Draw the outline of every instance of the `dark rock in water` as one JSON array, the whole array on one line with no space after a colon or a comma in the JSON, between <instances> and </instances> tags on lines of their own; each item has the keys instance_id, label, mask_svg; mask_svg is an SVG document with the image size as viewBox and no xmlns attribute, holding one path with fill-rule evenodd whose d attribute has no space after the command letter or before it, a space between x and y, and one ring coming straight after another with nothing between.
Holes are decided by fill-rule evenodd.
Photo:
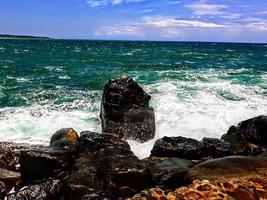
<instances>
[{"instance_id":1,"label":"dark rock in water","mask_svg":"<svg viewBox=\"0 0 267 200\"><path fill-rule=\"evenodd\" d=\"M75 166L76 172L71 174L73 180L69 180L71 184L76 184L79 182L86 187L93 188L99 191L104 190L111 196L114 198L121 197L130 196L139 191L150 184L150 175L144 163L142 162L131 152L129 144L124 140L120 139L118 135L110 134L101 134L90 132L82 132L79 140L80 158L76 160Z\"/></svg>"},{"instance_id":2,"label":"dark rock in water","mask_svg":"<svg viewBox=\"0 0 267 200\"><path fill-rule=\"evenodd\" d=\"M158 139L154 145L152 150L151 151L151 156L160 157L176 157L191 160L195 159L199 159L201 156L201 152L199 152L200 147L201 143L198 141L194 139L182 137L181 136L177 137L166 137L165 135L165 137Z\"/></svg>"},{"instance_id":3,"label":"dark rock in water","mask_svg":"<svg viewBox=\"0 0 267 200\"><path fill-rule=\"evenodd\" d=\"M186 173L190 168L193 164L192 165L192 161L176 158L167 158L151 157L143 160L146 162L149 170L152 175L152 181L153 187L158 186L167 188L174 189L184 184L184 177Z\"/></svg>"},{"instance_id":4,"label":"dark rock in water","mask_svg":"<svg viewBox=\"0 0 267 200\"><path fill-rule=\"evenodd\" d=\"M20 179L20 173L15 172L7 170L0 168L0 181L4 183L5 185L6 190L8 191L12 189L17 183Z\"/></svg>"},{"instance_id":5,"label":"dark rock in water","mask_svg":"<svg viewBox=\"0 0 267 200\"><path fill-rule=\"evenodd\" d=\"M223 140L215 138L203 138L201 141L201 151L200 149L202 156L201 154L202 159L203 157L207 157L218 158L228 156L235 155L235 152L230 143L226 142Z\"/></svg>"},{"instance_id":6,"label":"dark rock in water","mask_svg":"<svg viewBox=\"0 0 267 200\"><path fill-rule=\"evenodd\" d=\"M228 132L224 135L223 134L222 139L230 143L251 143L257 145L261 145L267 147L267 116L257 116L259 117L252 118L239 123L237 126L233 126L229 128Z\"/></svg>"},{"instance_id":7,"label":"dark rock in water","mask_svg":"<svg viewBox=\"0 0 267 200\"><path fill-rule=\"evenodd\" d=\"M24 187L18 191L10 193L7 195L7 199L10 200L21 200L19 199L28 200L56 200L63 199L62 192L63 194L63 185L61 181L57 180L47 180L47 181L39 183L33 184L29 186Z\"/></svg>"},{"instance_id":8,"label":"dark rock in water","mask_svg":"<svg viewBox=\"0 0 267 200\"><path fill-rule=\"evenodd\" d=\"M230 144L222 140L218 139L208 138L204 138L201 142L194 139L182 137L180 136L178 137L164 137L157 140L151 152L151 156L160 157L174 157L186 159L191 160L200 160L206 157L216 158L225 156L234 155L234 152Z\"/></svg>"},{"instance_id":9,"label":"dark rock in water","mask_svg":"<svg viewBox=\"0 0 267 200\"><path fill-rule=\"evenodd\" d=\"M256 177L260 179L261 178L266 179L267 163L267 158L260 156L256 157L244 156L232 156L204 162L196 166L189 170L186 176L188 180L192 181L198 179L202 180L217 181L221 182L236 179L248 179Z\"/></svg>"},{"instance_id":10,"label":"dark rock in water","mask_svg":"<svg viewBox=\"0 0 267 200\"><path fill-rule=\"evenodd\" d=\"M124 77L108 81L105 86L101 104L101 114L100 114L102 125L102 132L118 134L121 137L134 139L143 142L149 140L153 138L155 134L155 116L154 109L149 106L149 102L151 98L132 78Z\"/></svg>"},{"instance_id":11,"label":"dark rock in water","mask_svg":"<svg viewBox=\"0 0 267 200\"><path fill-rule=\"evenodd\" d=\"M25 184L33 182L37 180L47 179L50 178L61 179L67 176L70 169L71 163L72 165L73 159L71 153L67 150L63 149L43 148L44 149L22 150L20 156L21 174L22 182Z\"/></svg>"},{"instance_id":12,"label":"dark rock in water","mask_svg":"<svg viewBox=\"0 0 267 200\"><path fill-rule=\"evenodd\" d=\"M65 128L58 130L56 133L55 132L51 138L50 142L50 146L56 148L65 148L75 153L77 149L78 145L78 139L79 137L77 133L74 129L70 128Z\"/></svg>"}]
</instances>

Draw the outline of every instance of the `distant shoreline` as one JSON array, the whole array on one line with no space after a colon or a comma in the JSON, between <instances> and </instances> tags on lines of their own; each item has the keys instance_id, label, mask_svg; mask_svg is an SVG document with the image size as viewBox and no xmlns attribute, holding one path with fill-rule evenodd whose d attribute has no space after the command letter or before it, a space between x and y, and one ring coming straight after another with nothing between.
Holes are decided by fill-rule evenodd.
<instances>
[{"instance_id":1,"label":"distant shoreline","mask_svg":"<svg viewBox=\"0 0 267 200\"><path fill-rule=\"evenodd\" d=\"M36 39L41 40L39 39L44 40L48 40L52 39L52 38L40 36L36 36L20 35L16 35L4 34L0 34L0 39Z\"/></svg>"}]
</instances>

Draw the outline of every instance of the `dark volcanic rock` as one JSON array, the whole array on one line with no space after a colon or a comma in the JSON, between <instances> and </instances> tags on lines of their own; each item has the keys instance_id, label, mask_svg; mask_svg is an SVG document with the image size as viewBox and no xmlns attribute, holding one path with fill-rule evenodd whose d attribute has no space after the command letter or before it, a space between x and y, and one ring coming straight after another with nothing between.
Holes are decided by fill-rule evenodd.
<instances>
[{"instance_id":1,"label":"dark volcanic rock","mask_svg":"<svg viewBox=\"0 0 267 200\"><path fill-rule=\"evenodd\" d=\"M222 140L218 139L208 138L204 138L201 142L194 139L182 137L164 137L157 140L151 152L151 156L160 157L174 157L186 159L191 160L200 160L206 157L216 158L225 156L234 155L234 152L230 144Z\"/></svg>"},{"instance_id":2,"label":"dark volcanic rock","mask_svg":"<svg viewBox=\"0 0 267 200\"><path fill-rule=\"evenodd\" d=\"M52 178L61 179L67 176L71 165L73 161L71 153L67 150L63 149L41 148L42 149L25 150L21 151L20 157L21 173L22 182L25 184L33 182L37 180Z\"/></svg>"},{"instance_id":3,"label":"dark volcanic rock","mask_svg":"<svg viewBox=\"0 0 267 200\"><path fill-rule=\"evenodd\" d=\"M245 121L241 122L236 126L232 126L225 135L222 136L222 139L228 142L233 143L250 143L267 147L267 116L257 116L259 117L252 118Z\"/></svg>"},{"instance_id":4,"label":"dark volcanic rock","mask_svg":"<svg viewBox=\"0 0 267 200\"><path fill-rule=\"evenodd\" d=\"M152 183L153 187L158 186L167 188L174 189L184 184L184 177L186 173L190 168L193 164L192 165L192 161L176 158L168 158L150 157L150 158L143 159L147 164L151 174L152 174Z\"/></svg>"},{"instance_id":5,"label":"dark volcanic rock","mask_svg":"<svg viewBox=\"0 0 267 200\"><path fill-rule=\"evenodd\" d=\"M0 181L4 183L5 185L6 190L8 191L12 189L20 179L20 173L15 172L7 170L0 168Z\"/></svg>"},{"instance_id":6,"label":"dark volcanic rock","mask_svg":"<svg viewBox=\"0 0 267 200\"><path fill-rule=\"evenodd\" d=\"M18 191L17 192L13 192L8 194L7 197L8 200L21 200L19 199L28 200L55 200L64 199L62 198L63 188L63 184L58 180L47 180L47 181L40 183L33 184L29 186L24 187Z\"/></svg>"},{"instance_id":7,"label":"dark volcanic rock","mask_svg":"<svg viewBox=\"0 0 267 200\"><path fill-rule=\"evenodd\" d=\"M1 168L13 171L19 171L19 159L20 151L23 150L31 148L40 148L44 146L38 145L21 144L17 144L9 142L1 142L0 145L0 168Z\"/></svg>"},{"instance_id":8,"label":"dark volcanic rock","mask_svg":"<svg viewBox=\"0 0 267 200\"><path fill-rule=\"evenodd\" d=\"M112 133L117 134L121 137L134 139L143 142L153 138L155 134L155 114L153 108L149 107L149 102L151 98L133 79L126 77L121 78L108 81L105 86L101 104L101 114L100 114L102 125L102 131L108 133Z\"/></svg>"},{"instance_id":9,"label":"dark volcanic rock","mask_svg":"<svg viewBox=\"0 0 267 200\"><path fill-rule=\"evenodd\" d=\"M74 129L70 128L65 128L58 130L56 133L55 132L51 138L50 142L50 146L56 148L65 148L75 153L77 149L78 145L78 139L79 137L77 133Z\"/></svg>"},{"instance_id":10,"label":"dark volcanic rock","mask_svg":"<svg viewBox=\"0 0 267 200\"><path fill-rule=\"evenodd\" d=\"M200 142L194 139L182 137L180 136L178 137L165 137L158 139L154 145L152 150L151 151L151 156L160 157L175 157L192 160L195 159L199 159L201 156L201 152L199 152L199 151L201 144Z\"/></svg>"},{"instance_id":11,"label":"dark volcanic rock","mask_svg":"<svg viewBox=\"0 0 267 200\"><path fill-rule=\"evenodd\" d=\"M64 200L86 200L84 199L93 200L109 200L110 198L104 193L100 191L94 190L96 189L89 188L83 185L79 185L73 184L72 185L68 185L66 189L65 188L64 196Z\"/></svg>"},{"instance_id":12,"label":"dark volcanic rock","mask_svg":"<svg viewBox=\"0 0 267 200\"><path fill-rule=\"evenodd\" d=\"M186 176L188 180L192 181L198 179L202 180L221 181L219 182L242 178L240 179L261 178L266 179L267 163L267 158L260 156L256 157L244 156L232 156L204 162L196 166L189 170Z\"/></svg>"},{"instance_id":13,"label":"dark volcanic rock","mask_svg":"<svg viewBox=\"0 0 267 200\"><path fill-rule=\"evenodd\" d=\"M0 181L0 200L4 200L5 196L6 198L6 194L7 192L6 187L4 183Z\"/></svg>"},{"instance_id":14,"label":"dark volcanic rock","mask_svg":"<svg viewBox=\"0 0 267 200\"><path fill-rule=\"evenodd\" d=\"M146 167L146 165L142 162L131 152L130 147L126 141L121 139L117 135L111 134L101 134L90 132L82 132L79 141L80 157L76 160L75 167L76 171L72 173L68 180L70 185L81 185L98 190L99 191L104 190L111 196L114 198L125 196L130 196L139 191L150 184L151 181L149 172Z\"/></svg>"}]
</instances>

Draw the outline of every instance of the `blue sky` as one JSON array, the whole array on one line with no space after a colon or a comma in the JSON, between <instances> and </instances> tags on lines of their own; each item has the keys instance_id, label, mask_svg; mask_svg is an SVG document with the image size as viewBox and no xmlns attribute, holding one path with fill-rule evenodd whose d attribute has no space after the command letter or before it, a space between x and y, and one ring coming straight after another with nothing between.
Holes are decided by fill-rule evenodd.
<instances>
[{"instance_id":1,"label":"blue sky","mask_svg":"<svg viewBox=\"0 0 267 200\"><path fill-rule=\"evenodd\" d=\"M191 41L216 41L239 42L267 42L267 0L156 0L0 0L0 33L35 35L48 36L58 38L91 39L116 39L139 40L168 40Z\"/></svg>"}]
</instances>

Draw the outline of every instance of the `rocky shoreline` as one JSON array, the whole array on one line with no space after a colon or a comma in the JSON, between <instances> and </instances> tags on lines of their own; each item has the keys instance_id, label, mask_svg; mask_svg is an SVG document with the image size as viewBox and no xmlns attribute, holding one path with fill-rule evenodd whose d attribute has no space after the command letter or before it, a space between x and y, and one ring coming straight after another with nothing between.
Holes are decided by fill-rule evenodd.
<instances>
[{"instance_id":1,"label":"rocky shoreline","mask_svg":"<svg viewBox=\"0 0 267 200\"><path fill-rule=\"evenodd\" d=\"M164 137L157 140L148 158L140 159L134 155L125 139L129 138L144 142L153 138L155 134L155 116L153 108L149 107L150 96L135 82L130 78L124 77L119 79L111 80L105 86L101 107L101 116L103 133L84 131L78 134L73 128L63 128L52 135L49 146L10 143L4 142L0 143L0 199L13 200L17 199L60 200L79 200L126 199L132 200L159 199L181 200L206 199L232 199L236 200L255 199L267 199L267 116L260 116L240 122L237 126L233 126L220 138L204 138L200 141L194 139L182 137Z\"/></svg>"}]
</instances>

